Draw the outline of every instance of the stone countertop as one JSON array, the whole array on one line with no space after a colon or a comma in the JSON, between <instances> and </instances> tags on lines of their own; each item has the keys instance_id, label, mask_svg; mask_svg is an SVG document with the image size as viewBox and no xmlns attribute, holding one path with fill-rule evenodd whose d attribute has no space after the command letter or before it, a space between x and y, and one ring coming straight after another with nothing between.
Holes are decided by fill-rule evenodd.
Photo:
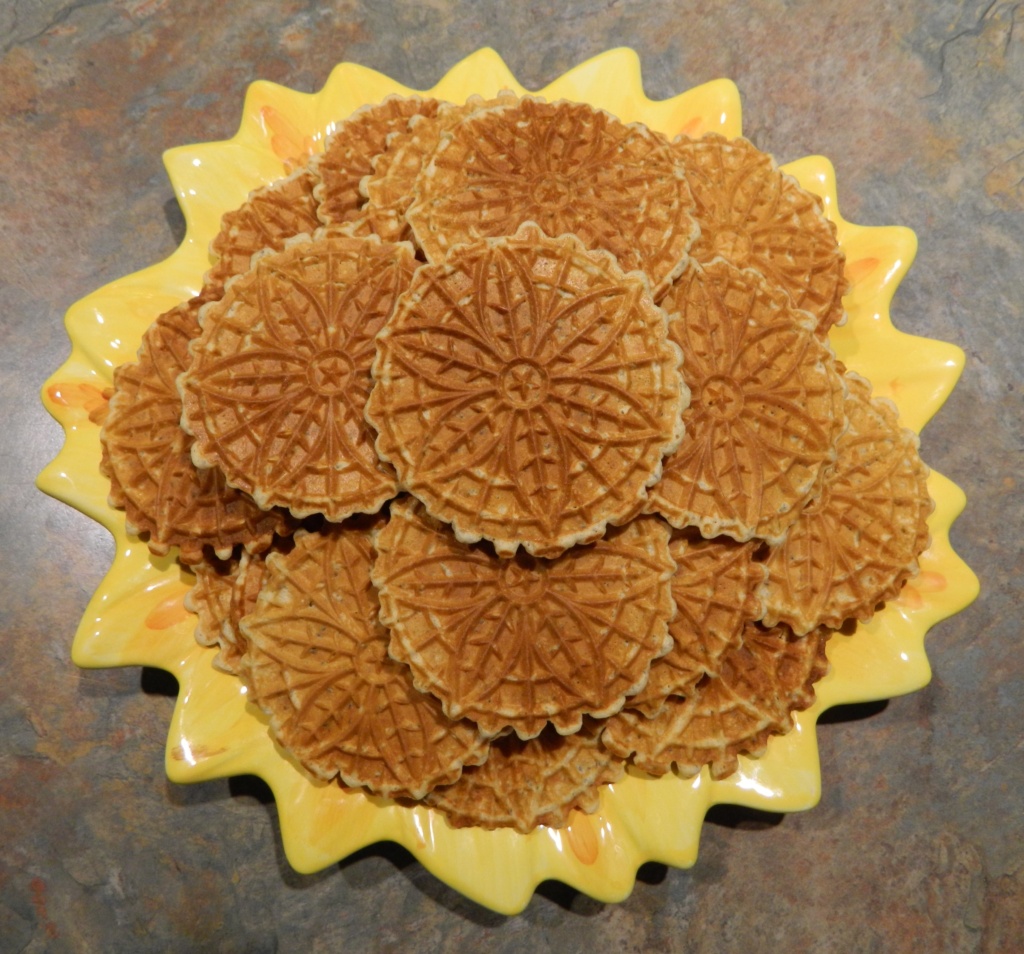
<instances>
[{"instance_id":1,"label":"stone countertop","mask_svg":"<svg viewBox=\"0 0 1024 954\"><path fill-rule=\"evenodd\" d=\"M0 951L329 951L333 950L734 951L1024 951L1024 653L1019 652L1022 553L1024 198L1024 28L1016 3L753 0L749 3L577 2L274 3L230 1L217 5L159 0L38 1L0 9L0 355L2 516L0 744ZM557 884L543 884L523 914L507 918L482 909L439 882L399 847L376 845L314 876L297 876L283 858L275 806L266 786L251 777L176 787L163 776L164 741L176 691L174 680L153 669L78 671L68 657L78 619L113 555L103 528L33 488L35 475L58 451L63 436L38 402L39 385L69 354L61 317L71 303L102 284L166 257L185 229L159 156L166 147L233 135L247 84L258 77L312 92L339 61L368 65L415 88L431 87L452 64L481 46L494 46L524 86L537 89L584 59L613 46L632 46L640 56L647 94L658 99L722 75L735 79L744 97L744 132L783 162L816 152L834 160L843 215L859 224L906 224L920 236L919 257L894 299L893 320L903 331L958 343L967 353L966 370L953 395L923 433L922 456L965 490L970 503L952 534L954 546L982 580L981 599L934 629L926 642L935 677L927 689L887 703L841 709L820 724L823 800L812 812L784 817L718 807L704 826L700 858L691 871L645 864L631 897L619 904L601 904Z\"/></svg>"}]
</instances>

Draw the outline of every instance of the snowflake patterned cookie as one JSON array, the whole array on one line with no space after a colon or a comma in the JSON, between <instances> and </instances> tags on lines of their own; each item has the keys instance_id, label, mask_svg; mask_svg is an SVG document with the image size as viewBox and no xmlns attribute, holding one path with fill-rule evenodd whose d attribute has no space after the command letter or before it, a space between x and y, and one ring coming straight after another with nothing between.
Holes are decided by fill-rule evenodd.
<instances>
[{"instance_id":1,"label":"snowflake patterned cookie","mask_svg":"<svg viewBox=\"0 0 1024 954\"><path fill-rule=\"evenodd\" d=\"M672 154L665 139L640 124L627 124L588 105L563 101L548 103L526 97L517 103L478 110L442 135L437 151L415 184L414 201L406 216L429 262L441 262L452 247L474 239L511 235L525 222L536 222L548 235L575 234L587 248L610 251L624 270L640 269L647 275L657 300L685 264L687 251L698 230L693 214L694 204L681 161Z\"/></svg>"},{"instance_id":2,"label":"snowflake patterned cookie","mask_svg":"<svg viewBox=\"0 0 1024 954\"><path fill-rule=\"evenodd\" d=\"M740 544L724 536L712 540L694 539L687 531L673 531L669 552L678 565L670 584L678 612L668 628L674 643L669 653L652 662L648 683L642 691L629 699L628 705L649 715L656 714L670 695L686 695L702 677L717 674L722 656L741 642L745 622L761 617L764 604L754 594L767 575L763 565L753 559L760 545L756 540Z\"/></svg>"},{"instance_id":3,"label":"snowflake patterned cookie","mask_svg":"<svg viewBox=\"0 0 1024 954\"><path fill-rule=\"evenodd\" d=\"M526 741L510 735L492 743L487 761L482 766L467 768L457 782L433 789L424 800L426 804L442 810L453 827L476 826L487 829L509 827L526 834L538 826L563 827L568 823L573 810L592 813L598 810L602 786L618 781L624 774L624 763L607 751L599 740L600 726L595 723L586 723L581 731L570 736L561 736L549 729L536 738Z\"/></svg>"},{"instance_id":4,"label":"snowflake patterned cookie","mask_svg":"<svg viewBox=\"0 0 1024 954\"><path fill-rule=\"evenodd\" d=\"M664 300L665 309L675 313L670 333L685 355L683 375L693 399L683 415L687 438L665 463L661 481L651 492L648 509L664 516L676 527L695 526L706 538L725 534L739 541L757 538L779 543L836 458L835 442L845 426L842 379L832 351L815 335L812 315L794 308L786 295L753 270L741 270L719 258L703 268L693 263Z\"/></svg>"},{"instance_id":5,"label":"snowflake patterned cookie","mask_svg":"<svg viewBox=\"0 0 1024 954\"><path fill-rule=\"evenodd\" d=\"M428 516L415 500L394 501L389 524L377 533L373 580L379 591L382 621L391 631L390 654L410 666L418 689L438 696L450 718L470 718L490 737L511 727L522 739L538 735L549 721L564 735L578 731L584 715L607 716L646 684L650 662L672 646L667 626L675 611L669 585L675 566L668 549L669 528L657 518L639 518L593 545L576 548L555 560L541 560L522 554L511 560L498 559L486 547L461 544L446 526Z\"/></svg>"},{"instance_id":6,"label":"snowflake patterned cookie","mask_svg":"<svg viewBox=\"0 0 1024 954\"><path fill-rule=\"evenodd\" d=\"M781 625L769 630L748 622L740 642L724 655L718 675L702 678L686 696L671 697L657 715L650 719L635 710L623 710L606 722L601 739L614 754L631 758L636 766L650 774L663 775L674 766L682 776L695 775L707 764L713 778L722 778L737 770L739 754L763 757L771 736L787 733L793 726L792 712L808 708L814 702L814 684L829 671L825 647L830 631L820 628L800 637Z\"/></svg>"},{"instance_id":7,"label":"snowflake patterned cookie","mask_svg":"<svg viewBox=\"0 0 1024 954\"><path fill-rule=\"evenodd\" d=\"M232 277L249 271L253 255L265 249L281 250L288 239L301 234L311 234L320 227L313 192L319 177L305 167L284 178L277 180L251 192L246 202L239 208L226 213L222 218L220 230L211 243L210 252L217 260L206 275L206 284L221 291Z\"/></svg>"},{"instance_id":8,"label":"snowflake patterned cookie","mask_svg":"<svg viewBox=\"0 0 1024 954\"><path fill-rule=\"evenodd\" d=\"M314 196L318 204L317 215L324 225L339 225L361 218L364 198L360 190L361 180L372 172L375 159L383 153L391 136L405 131L411 118L419 115L433 117L441 102L430 98L390 96L379 103L364 106L336 125L325 145L324 152L312 162L311 167L318 180L315 185Z\"/></svg>"},{"instance_id":9,"label":"snowflake patterned cookie","mask_svg":"<svg viewBox=\"0 0 1024 954\"><path fill-rule=\"evenodd\" d=\"M412 275L415 265L411 247L324 229L313 238L294 241L283 251L260 256L251 271L230 283L224 298L202 311L203 336L192 345L193 365L178 383L183 399L183 424L196 438L192 456L199 466L220 468L230 484L248 492L261 507L284 506L300 518L319 512L334 522L356 513L374 513L397 492L393 471L378 459L363 411L371 382L369 370L375 353L374 339Z\"/></svg>"},{"instance_id":10,"label":"snowflake patterned cookie","mask_svg":"<svg viewBox=\"0 0 1024 954\"><path fill-rule=\"evenodd\" d=\"M125 510L128 530L145 535L151 552L165 556L176 545L182 562L196 564L211 552L223 559L230 558L236 544L243 543L252 550L266 549L275 533L291 532L286 513L262 511L248 496L227 485L221 471L196 468L191 453L193 440L181 427L182 401L175 382L189 364L189 344L200 332L197 315L216 294L208 291L161 314L144 334L137 361L124 364L114 372L114 390L100 436L103 450L101 469L111 482L110 503Z\"/></svg>"},{"instance_id":11,"label":"snowflake patterned cookie","mask_svg":"<svg viewBox=\"0 0 1024 954\"><path fill-rule=\"evenodd\" d=\"M880 603L897 596L907 579L918 571L918 558L929 543L927 520L934 506L927 489L928 467L920 460L917 436L899 426L897 409L890 402L872 398L868 380L847 371L847 413L850 425L838 442L836 466L818 495L802 512L783 543L770 551L766 562L768 578L759 591L767 602L766 623L785 622L802 634L821 624L839 629L847 619L869 620Z\"/></svg>"},{"instance_id":12,"label":"snowflake patterned cookie","mask_svg":"<svg viewBox=\"0 0 1024 954\"><path fill-rule=\"evenodd\" d=\"M768 155L743 138L730 140L711 132L695 141L682 136L672 143L673 153L683 161L696 203L695 213L701 232L690 248L690 255L703 265L720 256L741 268L754 268L787 293L794 305L815 315L817 333L823 337L831 327L845 321L842 299L849 286L845 278L845 256L837 241L836 226L826 218L820 198L802 189L796 180L782 172Z\"/></svg>"},{"instance_id":13,"label":"snowflake patterned cookie","mask_svg":"<svg viewBox=\"0 0 1024 954\"><path fill-rule=\"evenodd\" d=\"M480 241L454 250L444 264L422 266L380 335L366 417L379 433L376 451L397 470L401 486L423 501L432 515L452 524L458 538L468 543L487 538L501 555L511 555L520 546L533 555L549 557L601 536L608 524L623 524L643 509L647 487L660 477L662 458L679 444L682 435L680 413L689 396L679 373L680 353L668 339L666 314L653 303L643 275L622 272L609 255L586 250L573 236L550 238L531 223L513 237Z\"/></svg>"},{"instance_id":14,"label":"snowflake patterned cookie","mask_svg":"<svg viewBox=\"0 0 1024 954\"><path fill-rule=\"evenodd\" d=\"M408 668L387 657L388 635L378 620L379 606L369 575L374 556L370 529L350 522L315 533L298 533L293 551L269 556L256 609L243 618L239 627L247 642L243 665L253 701L269 715L275 737L311 771L324 779L339 776L348 785L363 785L378 795L420 798L435 785L455 782L465 764L477 764L486 757L487 745L471 722L450 722L435 699L415 690Z\"/></svg>"}]
</instances>

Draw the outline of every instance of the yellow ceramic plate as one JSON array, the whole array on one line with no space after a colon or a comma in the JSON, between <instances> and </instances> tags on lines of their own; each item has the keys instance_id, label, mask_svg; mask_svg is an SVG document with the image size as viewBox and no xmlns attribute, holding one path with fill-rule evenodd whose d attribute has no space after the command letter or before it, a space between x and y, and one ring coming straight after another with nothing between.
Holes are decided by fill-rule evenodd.
<instances>
[{"instance_id":1,"label":"yellow ceramic plate","mask_svg":"<svg viewBox=\"0 0 1024 954\"><path fill-rule=\"evenodd\" d=\"M43 403L66 430L64 450L39 477L39 487L101 522L116 538L116 560L88 606L73 645L73 659L83 667L146 665L171 671L181 687L166 750L167 773L177 783L248 773L265 778L277 800L285 853L297 871L314 872L379 839L401 843L442 880L483 905L508 914L523 909L539 881L558 879L602 901L626 898L642 862L693 865L705 811L715 803L733 803L779 813L807 809L817 802L821 786L814 726L819 715L832 705L885 698L919 689L931 677L922 642L929 627L965 607L977 594L977 579L949 547L948 530L966 502L960 489L934 472L929 485L937 506L930 523L932 543L921 559L921 573L870 624L829 641L830 674L818 684L816 705L798 716L792 733L772 740L761 760L742 759L739 772L723 781L630 775L604 793L599 814L575 814L565 830L539 829L526 836L510 831L452 830L441 816L425 808L408 808L312 779L276 747L238 680L212 668L213 651L195 644L192 620L181 605L192 578L172 560L152 558L145 545L125 532L123 513L107 507L108 482L99 474L99 429L94 421L115 366L134 357L143 332L156 315L197 292L210 262L207 251L223 213L241 204L250 190L289 171L321 148L334 123L365 103L413 91L372 70L348 63L339 65L319 93L305 94L262 81L250 85L238 134L228 141L173 148L163 157L188 225L183 243L167 260L107 285L72 306L65 321L73 346L70 358L44 387ZM811 156L784 168L823 200L847 256L849 321L831 334L838 356L899 406L904 424L918 432L945 400L962 370L963 353L953 345L903 334L889 323L889 301L916 254L916 236L904 227L861 227L841 219L832 167L826 159ZM718 80L658 103L644 96L637 55L622 48L597 56L538 92L545 97L584 101L672 136L715 130L731 138L741 133L739 92L729 80ZM485 48L461 61L427 95L460 102L473 93L492 96L504 88L526 93L494 51Z\"/></svg>"}]
</instances>

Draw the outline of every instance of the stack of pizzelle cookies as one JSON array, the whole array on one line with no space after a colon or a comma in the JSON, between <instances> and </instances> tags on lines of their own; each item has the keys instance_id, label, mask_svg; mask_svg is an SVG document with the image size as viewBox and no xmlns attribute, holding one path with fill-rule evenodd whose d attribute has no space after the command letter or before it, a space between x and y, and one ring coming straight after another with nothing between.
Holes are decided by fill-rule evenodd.
<instances>
[{"instance_id":1,"label":"stack of pizzelle cookies","mask_svg":"<svg viewBox=\"0 0 1024 954\"><path fill-rule=\"evenodd\" d=\"M201 294L155 319L134 362L118 369L101 437L112 502L157 555L175 548L196 577L186 605L197 614L197 640L220 648L214 664L244 680L277 741L315 776L440 809L452 824L533 830L597 808L601 789L626 771L731 774L740 754L757 757L813 698L829 635L851 620L866 620L916 572L931 509L915 435L899 426L895 408L834 358L827 332L843 320L844 257L820 203L749 142L713 136L673 140L583 104L504 95L457 104L395 96L340 121L321 155L225 215Z\"/></svg>"}]
</instances>

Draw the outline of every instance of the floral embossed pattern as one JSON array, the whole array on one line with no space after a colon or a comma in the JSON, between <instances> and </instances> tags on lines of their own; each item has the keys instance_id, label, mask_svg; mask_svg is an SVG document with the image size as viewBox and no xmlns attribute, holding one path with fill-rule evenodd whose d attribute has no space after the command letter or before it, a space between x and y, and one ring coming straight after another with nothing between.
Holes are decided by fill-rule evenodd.
<instances>
[{"instance_id":1,"label":"floral embossed pattern","mask_svg":"<svg viewBox=\"0 0 1024 954\"><path fill-rule=\"evenodd\" d=\"M361 190L368 200L362 211L367 217L374 232L386 240L396 241L411 238L413 233L405 215L413 202L416 184L425 165L430 161L444 131L454 127L466 117L479 109L517 101L517 97L506 89L496 98L485 100L479 96L471 97L465 104L441 103L435 116L417 115L411 119L408 130L394 133L389 139L386 151L376 158L372 174L362 180Z\"/></svg>"},{"instance_id":2,"label":"floral embossed pattern","mask_svg":"<svg viewBox=\"0 0 1024 954\"><path fill-rule=\"evenodd\" d=\"M254 254L268 248L281 250L288 238L302 233L311 234L319 227L316 202L312 194L319 178L307 169L300 169L288 177L253 191L241 207L223 216L221 229L211 243L211 252L218 258L206 277L206 283L221 290L230 277L248 272Z\"/></svg>"},{"instance_id":3,"label":"floral embossed pattern","mask_svg":"<svg viewBox=\"0 0 1024 954\"><path fill-rule=\"evenodd\" d=\"M205 646L220 646L224 641L224 635L231 625L230 618L233 589L239 573L240 560L234 558L224 561L204 561L193 566L196 581L184 598L184 608L197 616L195 634L197 642ZM215 657L215 665L220 667Z\"/></svg>"},{"instance_id":4,"label":"floral embossed pattern","mask_svg":"<svg viewBox=\"0 0 1024 954\"><path fill-rule=\"evenodd\" d=\"M314 160L313 169L320 181L316 184L314 194L319 204L317 213L323 224L336 225L359 219L363 202L360 186L363 179L373 171L373 160L383 152L390 136L404 131L410 118L415 115L435 115L439 104L436 100L392 95L380 103L366 105L338 124L327 141L324 153Z\"/></svg>"},{"instance_id":5,"label":"floral embossed pattern","mask_svg":"<svg viewBox=\"0 0 1024 954\"><path fill-rule=\"evenodd\" d=\"M669 653L653 661L647 686L629 700L630 707L654 716L670 695L685 694L703 676L717 674L720 658L741 641L745 621L760 618L762 608L752 593L767 575L764 566L753 559L760 543L756 541L740 544L722 536L712 540L694 539L685 532L675 531L670 544L670 552L678 567L672 579L672 594L678 612L668 627L674 643Z\"/></svg>"},{"instance_id":6,"label":"floral embossed pattern","mask_svg":"<svg viewBox=\"0 0 1024 954\"><path fill-rule=\"evenodd\" d=\"M684 160L697 208L695 213L701 229L688 254L705 265L719 255L740 268L754 267L789 295L795 305L816 315L819 335L844 319L842 298L849 287L844 276L845 256L836 241L836 226L823 215L821 200L778 169L771 157L743 138L729 139L711 133L696 141L682 137L674 141L671 148Z\"/></svg>"},{"instance_id":7,"label":"floral embossed pattern","mask_svg":"<svg viewBox=\"0 0 1024 954\"><path fill-rule=\"evenodd\" d=\"M668 552L668 528L657 519L641 518L587 548L578 548L551 562L525 556L499 561L485 550L460 544L447 528L424 514L420 504L408 500L392 504L390 523L376 534L378 557L372 573L380 594L382 622L392 630L391 656L409 664L418 688L439 697L451 718L471 717L491 737L511 726L522 739L538 735L550 719L561 734L579 731L583 714L606 715L620 708L627 694L636 692L645 682L650 661L670 649L667 622L675 614L669 584L675 565Z\"/></svg>"},{"instance_id":8,"label":"floral embossed pattern","mask_svg":"<svg viewBox=\"0 0 1024 954\"><path fill-rule=\"evenodd\" d=\"M816 499L801 514L781 545L771 549L767 560L768 578L760 592L767 601L766 620L770 625L782 620L801 633L821 623L838 628L847 619L869 619L880 602L896 597L906 579L918 570L918 555L927 547L928 533L925 519L933 507L926 491L928 469L917 454L918 437L900 426L892 403L873 399L868 381L849 373L846 378L849 392L846 402L849 428L839 439L834 473Z\"/></svg>"},{"instance_id":9,"label":"floral embossed pattern","mask_svg":"<svg viewBox=\"0 0 1024 954\"><path fill-rule=\"evenodd\" d=\"M664 138L584 105L565 102L545 103L527 98L515 105L480 110L441 137L441 145L417 183L414 203L406 215L430 262L442 261L448 249L469 239L513 234L521 223L535 221L548 235L576 234L588 248L601 248L613 253L624 270L643 269L657 298L684 266L687 250L696 232L693 200L681 163L673 157Z\"/></svg>"},{"instance_id":10,"label":"floral embossed pattern","mask_svg":"<svg viewBox=\"0 0 1024 954\"><path fill-rule=\"evenodd\" d=\"M680 312L670 331L686 356L682 371L693 398L683 416L688 439L665 463L662 482L652 490L650 507L677 526L695 525L708 538L723 533L743 542L755 536L777 543L816 487L826 465L835 459L835 441L844 426L842 381L830 350L815 337L809 315L794 310L786 297L753 271L737 269L720 258L707 266L689 269L664 303L667 309Z\"/></svg>"},{"instance_id":11,"label":"floral embossed pattern","mask_svg":"<svg viewBox=\"0 0 1024 954\"><path fill-rule=\"evenodd\" d=\"M188 366L188 343L199 331L197 315L205 299L199 296L164 313L146 331L137 361L120 366L115 373L113 394L101 434L103 453L102 469L111 478L111 503L126 509L127 521L134 532L148 534L149 549L162 556L176 545L182 562L198 563L207 547L227 559L238 542L259 550L269 544L274 531L283 531L286 523L282 514L260 510L252 501L227 485L220 471L196 468L191 457L192 440L179 427L182 403L176 385L177 376Z\"/></svg>"},{"instance_id":12,"label":"floral embossed pattern","mask_svg":"<svg viewBox=\"0 0 1024 954\"><path fill-rule=\"evenodd\" d=\"M563 827L573 811L592 812L597 810L601 786L618 781L625 773L625 766L599 743L599 728L585 721L582 730L570 736L560 736L550 728L535 738L524 741L513 735L494 740L486 763L466 769L458 782L435 789L426 796L425 803L444 811L453 827L476 826L491 828L510 826L525 835L539 825Z\"/></svg>"},{"instance_id":13,"label":"floral embossed pattern","mask_svg":"<svg viewBox=\"0 0 1024 954\"><path fill-rule=\"evenodd\" d=\"M443 266L423 266L378 339L367 418L378 430L377 451L396 467L402 486L420 498L434 516L451 523L461 540L489 539L500 553L511 554L520 545L535 555L551 556L600 536L607 524L627 521L642 508L647 486L659 477L662 457L681 440L680 407L689 396L679 380L679 351L667 339L666 315L652 303L643 277L623 274L606 254L589 252L570 236L550 240L532 225L508 239L483 241L455 249Z\"/></svg>"},{"instance_id":14,"label":"floral embossed pattern","mask_svg":"<svg viewBox=\"0 0 1024 954\"><path fill-rule=\"evenodd\" d=\"M195 564L196 582L185 598L185 608L197 616L196 639L201 645L218 646L218 652L213 661L214 666L224 672L239 676L243 673L247 642L239 627L241 619L255 608L266 566L266 552L255 554L244 551L239 559ZM294 543L292 536L276 537L272 544L274 552L288 552Z\"/></svg>"},{"instance_id":15,"label":"floral embossed pattern","mask_svg":"<svg viewBox=\"0 0 1024 954\"><path fill-rule=\"evenodd\" d=\"M487 748L472 723L451 723L436 700L415 690L408 669L387 657L388 635L378 620L379 605L369 577L373 556L369 528L340 524L320 533L299 533L293 552L268 558L266 577L255 611L244 617L240 627L249 644L245 673L257 703L269 712L279 738L311 769L327 779L339 774L346 784L371 786L382 794L421 798L433 785L454 782L464 764L483 760Z\"/></svg>"},{"instance_id":16,"label":"floral embossed pattern","mask_svg":"<svg viewBox=\"0 0 1024 954\"><path fill-rule=\"evenodd\" d=\"M192 345L193 364L181 383L185 424L198 440L193 456L209 467L219 466L231 484L249 493L262 506L288 506L297 517L319 512L336 521L355 513L373 513L397 491L392 471L378 459L363 415L374 352L374 338L412 274L414 261L410 247L326 232L259 259L252 270L232 283L224 298L203 311L203 336Z\"/></svg>"},{"instance_id":17,"label":"floral embossed pattern","mask_svg":"<svg viewBox=\"0 0 1024 954\"><path fill-rule=\"evenodd\" d=\"M694 775L707 765L713 778L721 778L736 770L738 754L763 755L771 735L786 733L793 724L793 712L805 709L814 702L814 684L829 669L825 649L828 632L823 628L798 637L785 625L766 631L754 623L746 623L743 639L724 656L718 675L704 677L690 695L670 698L656 718L646 718L632 710L624 710L608 721L601 740L615 753L632 759L640 769L661 776L675 766L682 775Z\"/></svg>"}]
</instances>

